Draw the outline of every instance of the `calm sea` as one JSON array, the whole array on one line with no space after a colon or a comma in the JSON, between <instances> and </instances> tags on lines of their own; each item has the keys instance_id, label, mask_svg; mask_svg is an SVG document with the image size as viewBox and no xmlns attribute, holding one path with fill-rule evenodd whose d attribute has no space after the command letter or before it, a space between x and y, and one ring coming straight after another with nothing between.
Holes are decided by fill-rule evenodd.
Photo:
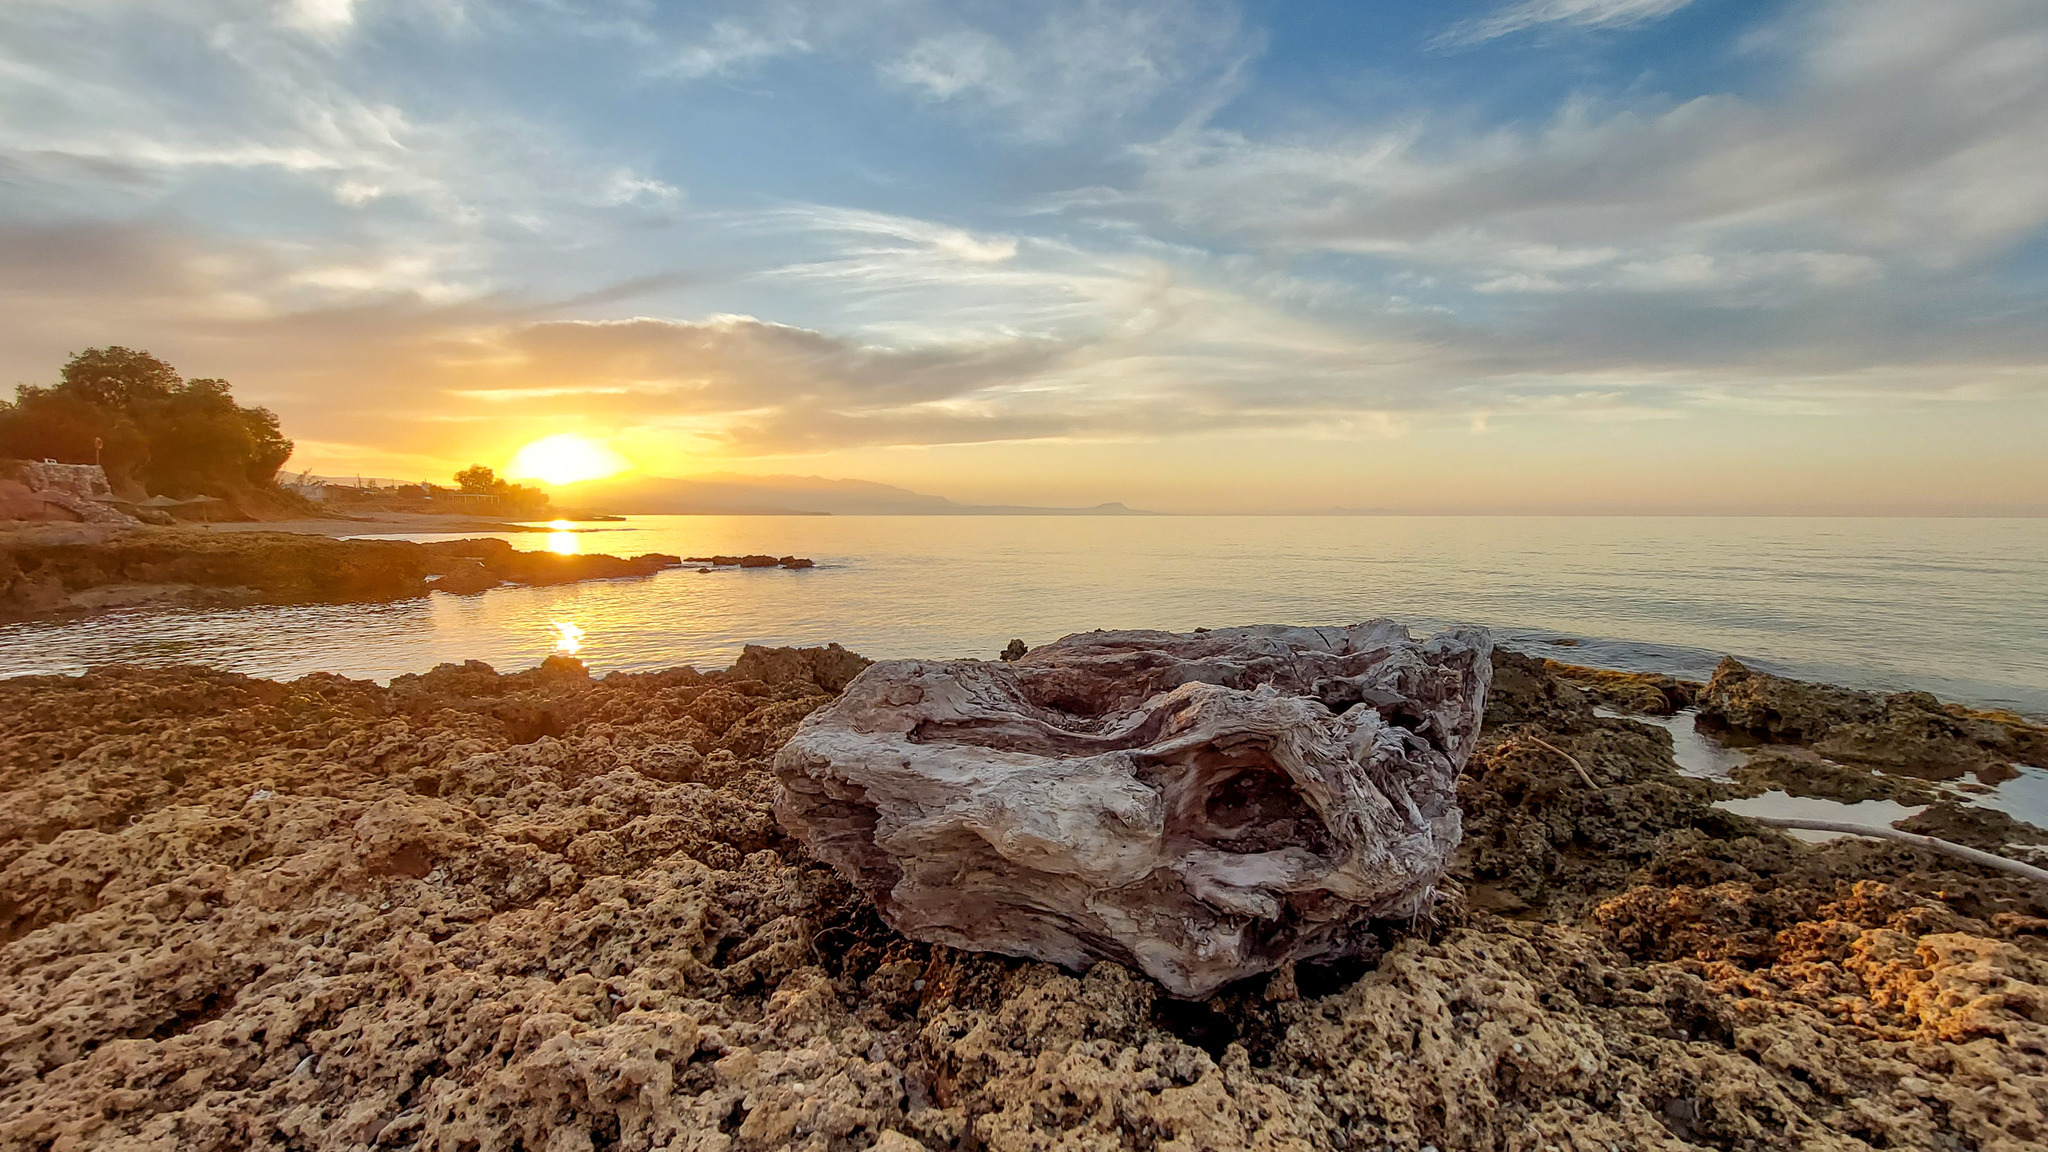
<instances>
[{"instance_id":1,"label":"calm sea","mask_svg":"<svg viewBox=\"0 0 2048 1152\"><path fill-rule=\"evenodd\" d=\"M385 605L125 612L88 620L0 626L0 675L77 671L97 662L193 662L278 678L320 670L381 680L444 662L479 658L507 671L531 666L558 648L563 624L582 630L581 656L596 670L726 666L746 643L805 645L836 641L869 656L993 657L1013 636L1034 645L1085 629L1150 627L1178 630L1260 622L1343 623L1386 615L1424 629L1455 621L1489 625L1510 645L1583 663L1704 677L1723 653L1801 677L1880 689L1921 688L1955 700L2048 715L2048 519L1958 519L1391 517L848 517L650 517L507 537L518 547L621 553L767 553L815 558L814 570L674 570L648 579L498 591Z\"/></svg>"}]
</instances>

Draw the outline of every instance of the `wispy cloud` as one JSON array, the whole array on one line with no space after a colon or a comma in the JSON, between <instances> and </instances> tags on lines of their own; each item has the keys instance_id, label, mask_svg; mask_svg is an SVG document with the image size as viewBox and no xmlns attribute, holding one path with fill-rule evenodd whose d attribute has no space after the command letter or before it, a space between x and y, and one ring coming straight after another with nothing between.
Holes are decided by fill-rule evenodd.
<instances>
[{"instance_id":1,"label":"wispy cloud","mask_svg":"<svg viewBox=\"0 0 2048 1152\"><path fill-rule=\"evenodd\" d=\"M933 109L991 124L1018 140L1046 142L1101 130L1142 113L1170 94L1225 83L1234 65L1259 49L1259 39L1245 30L1237 6L1225 0L1053 0L1025 6L972 6L932 0L772 0L762 3L712 3L673 8L633 8L579 21L590 32L624 35L650 74L676 81L740 80L787 59L808 56L864 63L882 83L915 97Z\"/></svg>"},{"instance_id":2,"label":"wispy cloud","mask_svg":"<svg viewBox=\"0 0 2048 1152\"><path fill-rule=\"evenodd\" d=\"M1693 0L1521 0L1485 16L1460 21L1439 37L1439 42L1452 45L1481 43L1529 30L1560 26L1569 28L1600 29L1622 28L1659 19L1687 6Z\"/></svg>"},{"instance_id":3,"label":"wispy cloud","mask_svg":"<svg viewBox=\"0 0 2048 1152\"><path fill-rule=\"evenodd\" d=\"M528 248L584 244L608 214L621 220L672 209L685 198L681 188L627 164L604 162L576 142L505 107L420 109L399 103L338 62L325 36L369 19L363 5L311 0L283 7L236 0L197 0L191 5L110 4L127 15L126 35L111 35L79 8L27 0L0 13L0 170L15 174L6 214L56 219L127 215L147 205L176 216L228 216L256 203L294 239L269 246L280 261L294 248L301 268L246 295L280 308L402 291L438 300L490 292L504 282L507 240Z\"/></svg>"},{"instance_id":4,"label":"wispy cloud","mask_svg":"<svg viewBox=\"0 0 2048 1152\"><path fill-rule=\"evenodd\" d=\"M1242 39L1240 19L1232 7L1195 0L1149 0L1132 4L1086 0L1039 6L1040 19L1005 37L954 16L881 63L881 75L936 103L976 109L1007 118L1025 138L1051 139L1133 115L1176 87L1224 82L1234 60L1258 46Z\"/></svg>"},{"instance_id":5,"label":"wispy cloud","mask_svg":"<svg viewBox=\"0 0 2048 1152\"><path fill-rule=\"evenodd\" d=\"M285 23L320 34L331 35L347 29L354 24L356 0L288 0L283 6L282 16Z\"/></svg>"},{"instance_id":6,"label":"wispy cloud","mask_svg":"<svg viewBox=\"0 0 2048 1152\"><path fill-rule=\"evenodd\" d=\"M385 446L395 460L487 452L524 431L655 429L727 456L1015 441L1123 443L1193 437L1387 438L1484 427L1496 442L1525 422L1677 421L1708 414L1825 420L1869 411L2036 405L2048 396L2048 331L2033 257L2048 220L2048 14L2030 0L1814 0L1749 33L1747 87L1664 97L1648 81L1490 120L1464 105L1314 112L1257 75L1265 36L1222 0L1070 0L1011 8L906 0L661 6L633 0L537 0L488 6L197 0L183 4L23 2L0 10L0 361L29 380L87 344L139 343L274 406L315 442ZM1679 4L1513 3L1471 23L1464 34L1624 26ZM889 116L819 132L804 117L839 97ZM534 58L585 70L532 99ZM427 48L452 61L462 83L418 83ZM766 108L795 127L765 143L746 116Z\"/></svg>"},{"instance_id":7,"label":"wispy cloud","mask_svg":"<svg viewBox=\"0 0 2048 1152\"><path fill-rule=\"evenodd\" d=\"M1897 0L1822 4L1782 32L1793 58L1784 94L1767 100L1709 95L1651 111L1579 100L1536 129L1473 132L1417 121L1278 142L1213 129L1175 134L1143 150L1148 175L1140 189L1102 193L1074 210L1151 213L1180 227L1273 248L1341 252L1405 262L1490 291L1579 289L1750 290L1762 285L1817 289L1934 273L2007 250L2048 225L2048 154L2033 143L2048 138L2048 24L2039 8L1999 1L1931 7Z\"/></svg>"}]
</instances>

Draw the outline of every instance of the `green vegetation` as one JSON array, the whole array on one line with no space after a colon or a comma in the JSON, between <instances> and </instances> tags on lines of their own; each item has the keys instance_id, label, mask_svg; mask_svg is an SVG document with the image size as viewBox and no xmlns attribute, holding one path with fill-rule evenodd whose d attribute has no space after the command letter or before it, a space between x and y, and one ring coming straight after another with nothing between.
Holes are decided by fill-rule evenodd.
<instances>
[{"instance_id":1,"label":"green vegetation","mask_svg":"<svg viewBox=\"0 0 2048 1152\"><path fill-rule=\"evenodd\" d=\"M85 350L66 363L55 386L19 385L14 402L0 402L0 457L102 464L115 491L132 497L145 493L181 497L198 495L227 496L257 486L269 486L292 451L293 443L282 435L277 416L266 408L237 405L225 379L184 380L169 364L145 352L114 346Z\"/></svg>"}]
</instances>

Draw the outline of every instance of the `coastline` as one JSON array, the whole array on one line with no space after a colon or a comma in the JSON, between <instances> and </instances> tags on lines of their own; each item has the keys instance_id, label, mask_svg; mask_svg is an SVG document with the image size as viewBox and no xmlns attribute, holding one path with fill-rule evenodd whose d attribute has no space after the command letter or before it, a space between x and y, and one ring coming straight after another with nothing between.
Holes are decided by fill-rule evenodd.
<instances>
[{"instance_id":1,"label":"coastline","mask_svg":"<svg viewBox=\"0 0 2048 1152\"><path fill-rule=\"evenodd\" d=\"M378 685L319 675L282 683L187 667L0 680L5 990L11 1061L0 1073L0 1144L161 1139L200 1149L299 1139L400 1146L597 1133L618 1147L1028 1148L1064 1141L1221 1149L1347 1145L1735 1147L1791 1139L1815 1147L2025 1146L2048 1105L2038 1005L2048 984L2048 890L1903 845L1848 837L1807 845L1716 806L1743 786L1685 774L1660 719L1676 707L1710 707L1801 755L1863 724L1904 769L1962 762L1994 732L1958 723L1939 740L1896 738L1919 706L1727 671L1712 687L1498 656L1483 739L1460 787L1465 839L1435 922L1380 926L1374 955L1246 982L1201 1005L1172 1000L1115 964L1083 972L904 940L777 828L770 758L860 662L844 650L749 650L731 671L590 675L567 658L507 676L472 662Z\"/></svg>"},{"instance_id":2,"label":"coastline","mask_svg":"<svg viewBox=\"0 0 2048 1152\"><path fill-rule=\"evenodd\" d=\"M353 516L342 519L297 519L274 521L242 521L214 523L202 526L207 530L220 533L277 532L341 537L452 533L532 533L553 531L549 527L527 520L467 515L398 513L393 512Z\"/></svg>"},{"instance_id":3,"label":"coastline","mask_svg":"<svg viewBox=\"0 0 2048 1152\"><path fill-rule=\"evenodd\" d=\"M539 585L645 576L682 565L681 557L652 552L631 557L518 550L491 536L424 543L396 540L344 538L339 531L292 531L261 523L234 527L136 527L78 524L33 525L0 531L0 621L90 615L125 608L211 608L266 604L379 603L424 597L436 591L469 596L504 585ZM410 520L349 521L358 533L365 526L389 527L394 534L421 532ZM469 520L460 520L444 529L458 534Z\"/></svg>"}]
</instances>

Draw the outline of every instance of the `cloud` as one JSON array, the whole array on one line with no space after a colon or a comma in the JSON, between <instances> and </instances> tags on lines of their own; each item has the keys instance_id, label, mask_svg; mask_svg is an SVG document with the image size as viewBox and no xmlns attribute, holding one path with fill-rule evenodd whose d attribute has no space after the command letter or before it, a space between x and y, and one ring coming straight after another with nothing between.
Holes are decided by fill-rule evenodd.
<instances>
[{"instance_id":1,"label":"cloud","mask_svg":"<svg viewBox=\"0 0 2048 1152\"><path fill-rule=\"evenodd\" d=\"M1025 139L1054 139L1133 116L1176 88L1229 83L1233 63L1258 50L1257 37L1246 38L1234 9L1197 0L1147 0L1125 3L1086 0L1037 6L1040 20L1000 31L965 23L956 13L938 30L922 33L908 49L880 63L881 75L934 103L963 107L1006 117Z\"/></svg>"},{"instance_id":2,"label":"cloud","mask_svg":"<svg viewBox=\"0 0 2048 1152\"><path fill-rule=\"evenodd\" d=\"M439 300L482 296L523 275L522 266L587 249L597 240L659 222L686 200L682 189L652 173L598 154L557 129L522 118L505 105L463 101L443 107L391 98L395 86L372 79L357 56L376 52L374 39L338 45L325 33L377 22L380 32L444 38L456 23L391 27L389 22L435 18L433 7L382 8L333 2L282 6L250 0L200 0L176 6L113 2L90 9L26 0L0 9L0 173L14 178L1 217L55 221L157 215L236 236L247 219L262 219L274 259L299 263L293 274L265 278L242 295L271 308L307 307L398 292Z\"/></svg>"},{"instance_id":3,"label":"cloud","mask_svg":"<svg viewBox=\"0 0 2048 1152\"><path fill-rule=\"evenodd\" d=\"M1015 235L983 233L914 218L827 205L798 205L787 208L754 213L747 218L755 222L782 225L815 235L852 238L855 252L891 251L928 253L945 259L978 265L998 264L1017 256L1020 242ZM878 241L884 246L881 250L870 246Z\"/></svg>"},{"instance_id":4,"label":"cloud","mask_svg":"<svg viewBox=\"0 0 2048 1152\"><path fill-rule=\"evenodd\" d=\"M818 328L739 314L567 321L547 305L500 296L445 298L399 287L376 294L316 290L301 307L285 307L301 265L271 245L148 225L0 228L0 304L15 321L0 336L0 361L54 368L70 350L117 341L151 348L189 372L233 379L241 395L280 409L289 428L323 442L386 445L396 458L487 455L508 435L658 429L725 455L812 453L859 447L1042 440L1131 441L1202 435L1379 438L1485 416L1495 430L1523 419L1659 419L1700 411L1795 413L2048 395L2042 332L2021 318L1941 331L1879 313L1853 331L1763 330L1752 317L1710 325L1653 297L1598 302L1567 295L1552 325L1479 326L1458 317L1351 300L1325 321L1299 315L1303 286L1197 253L1116 256L1038 244L996 263L936 255L945 226L888 216L835 219L811 235L820 245L865 253L849 264L825 257L792 266L857 317L865 300L898 300L893 323ZM593 299L624 299L662 286L625 281ZM936 308L928 299L953 305L943 321L903 322ZM1668 336L1689 321L1689 343Z\"/></svg>"},{"instance_id":5,"label":"cloud","mask_svg":"<svg viewBox=\"0 0 2048 1152\"><path fill-rule=\"evenodd\" d=\"M285 23L320 35L331 35L350 28L355 22L356 14L355 10L356 0L288 0L283 6L283 19Z\"/></svg>"},{"instance_id":6,"label":"cloud","mask_svg":"<svg viewBox=\"0 0 2048 1152\"><path fill-rule=\"evenodd\" d=\"M785 3L762 4L746 16L718 19L665 48L665 59L656 67L659 72L684 79L726 76L779 57L804 54L814 50L808 35L821 24L813 12L802 6Z\"/></svg>"},{"instance_id":7,"label":"cloud","mask_svg":"<svg viewBox=\"0 0 2048 1152\"><path fill-rule=\"evenodd\" d=\"M479 8L416 44L522 61L535 40L581 35L627 94L659 107L646 121L534 122L513 101L447 97L487 87L409 83L409 58L377 55L414 17L407 6L353 4L346 35L314 36L256 0L197 0L175 7L0 6L0 364L41 380L72 350L113 341L146 347L283 411L289 430L332 445L383 445L395 459L483 458L509 434L659 428L726 455L1033 440L1124 442L1192 437L1378 438L1484 425L1497 440L1523 421L1669 420L1709 412L1809 416L2048 398L2048 333L2022 263L2048 217L2048 16L2018 1L1813 3L1752 35L1753 91L1679 99L1581 94L1548 113L1491 127L1454 108L1330 124L1301 113L1209 119L1260 43L1225 5L1170 0L962 8L910 0L716 7L564 0ZM805 83L867 84L926 109L875 138L947 154L944 175L906 160L888 188L821 177L838 156L759 156L665 117L713 84L784 100L774 63L802 55ZM1041 198L1075 171L1091 186Z\"/></svg>"},{"instance_id":8,"label":"cloud","mask_svg":"<svg viewBox=\"0 0 2048 1152\"><path fill-rule=\"evenodd\" d=\"M756 77L775 63L802 56L851 63L930 108L997 125L1013 139L1047 143L1102 132L1141 116L1171 96L1205 92L1232 82L1235 65L1257 53L1261 39L1245 31L1236 5L1223 0L1054 0L1028 5L966 5L933 0L773 0L765 3L707 3L581 17L574 26L626 42L650 74L677 82L734 81Z\"/></svg>"},{"instance_id":9,"label":"cloud","mask_svg":"<svg viewBox=\"0 0 2048 1152\"><path fill-rule=\"evenodd\" d=\"M1068 210L1165 226L1275 251L1343 253L1400 263L1494 293L1570 289L1715 292L1781 289L1791 294L1889 279L1939 276L2022 245L2048 220L2048 55L2048 12L2017 0L1970 0L1933 6L1898 0L1821 3L1772 30L1786 72L1772 97L1708 95L1650 110L1576 98L1539 126L1476 130L1428 116L1283 140L1211 128L1172 133L1139 151L1147 171L1138 185L1076 197Z\"/></svg>"},{"instance_id":10,"label":"cloud","mask_svg":"<svg viewBox=\"0 0 2048 1152\"><path fill-rule=\"evenodd\" d=\"M1462 21L1454 25L1439 38L1440 44L1467 45L1496 39L1532 29L1557 26L1592 29L1622 28L1659 19L1687 6L1693 0L1522 0L1487 15Z\"/></svg>"},{"instance_id":11,"label":"cloud","mask_svg":"<svg viewBox=\"0 0 2048 1152\"><path fill-rule=\"evenodd\" d=\"M673 205L683 198L682 190L661 180L636 173L630 168L620 167L609 173L597 187L591 202L604 207L616 207L638 204Z\"/></svg>"}]
</instances>

